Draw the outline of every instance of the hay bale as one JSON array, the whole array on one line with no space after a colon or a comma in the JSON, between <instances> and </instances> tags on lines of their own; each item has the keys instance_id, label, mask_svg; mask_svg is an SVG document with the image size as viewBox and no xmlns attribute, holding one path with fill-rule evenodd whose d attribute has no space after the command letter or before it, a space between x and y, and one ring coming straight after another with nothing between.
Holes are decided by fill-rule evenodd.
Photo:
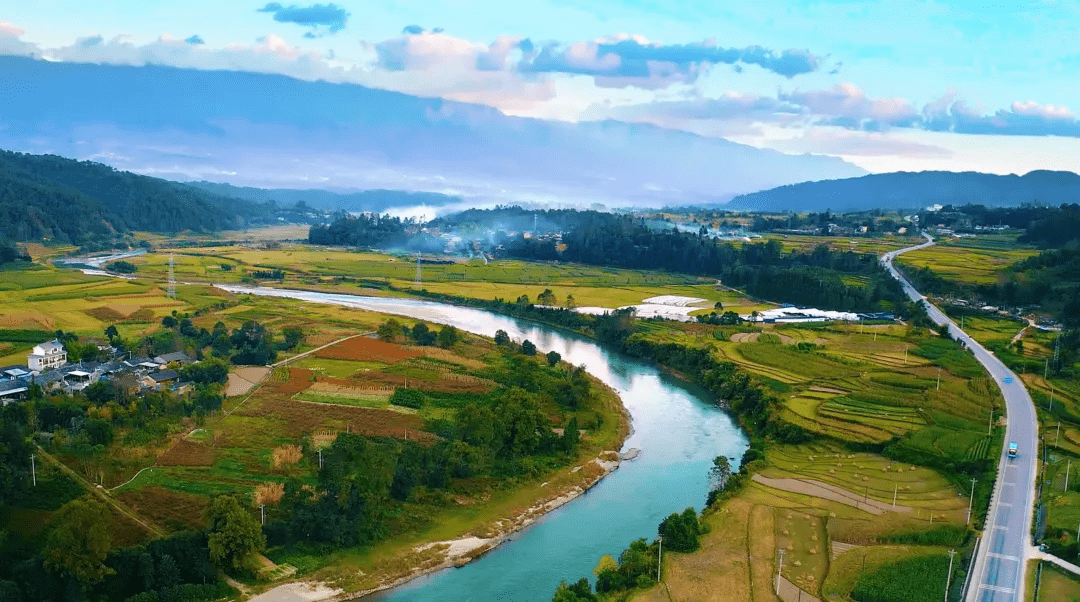
<instances>
[{"instance_id":1,"label":"hay bale","mask_svg":"<svg viewBox=\"0 0 1080 602\"><path fill-rule=\"evenodd\" d=\"M270 482L257 485L254 492L254 500L256 505L276 505L283 498L284 492L284 484L279 482Z\"/></svg>"}]
</instances>

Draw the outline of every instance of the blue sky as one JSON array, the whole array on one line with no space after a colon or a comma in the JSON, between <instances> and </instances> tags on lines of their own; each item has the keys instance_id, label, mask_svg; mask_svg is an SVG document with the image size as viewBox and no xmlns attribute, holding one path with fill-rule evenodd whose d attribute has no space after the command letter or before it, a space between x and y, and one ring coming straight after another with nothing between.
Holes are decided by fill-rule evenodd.
<instances>
[{"instance_id":1,"label":"blue sky","mask_svg":"<svg viewBox=\"0 0 1080 602\"><path fill-rule=\"evenodd\" d=\"M366 4L350 0L316 3L175 0L37 0L0 7L0 52L62 60L135 64L151 62L206 69L241 69L347 82L491 105L511 114L568 120L611 118L647 122L788 152L839 155L872 171L943 169L1022 173L1037 168L1080 170L1080 45L1080 1L1053 1L986 4L981 2L738 2L654 0L605 1L539 0L526 4L492 0L400 0Z\"/></svg>"}]
</instances>

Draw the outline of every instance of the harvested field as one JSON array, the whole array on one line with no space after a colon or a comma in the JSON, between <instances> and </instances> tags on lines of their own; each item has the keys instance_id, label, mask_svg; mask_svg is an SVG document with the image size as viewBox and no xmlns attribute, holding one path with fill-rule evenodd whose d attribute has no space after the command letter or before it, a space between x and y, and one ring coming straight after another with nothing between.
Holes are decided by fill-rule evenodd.
<instances>
[{"instance_id":1,"label":"harvested field","mask_svg":"<svg viewBox=\"0 0 1080 602\"><path fill-rule=\"evenodd\" d=\"M243 379L253 383L256 383L260 381L270 372L270 368L261 366L245 366L236 368L234 372Z\"/></svg>"},{"instance_id":2,"label":"harvested field","mask_svg":"<svg viewBox=\"0 0 1080 602\"><path fill-rule=\"evenodd\" d=\"M313 392L339 396L350 396L365 397L372 396L387 399L394 393L395 388L376 386L368 386L358 385L351 381L344 381L345 384L335 378L333 382L327 382L331 379L320 379L311 385L307 390Z\"/></svg>"},{"instance_id":3,"label":"harvested field","mask_svg":"<svg viewBox=\"0 0 1080 602\"><path fill-rule=\"evenodd\" d=\"M178 492L154 485L132 490L126 490L115 495L118 499L140 515L171 531L202 530L205 526L202 519L209 501L206 497Z\"/></svg>"},{"instance_id":4,"label":"harvested field","mask_svg":"<svg viewBox=\"0 0 1080 602\"><path fill-rule=\"evenodd\" d=\"M38 329L53 330L55 327L55 320L50 316L42 312L31 310L16 312L0 316L0 327L19 329Z\"/></svg>"},{"instance_id":5,"label":"harvested field","mask_svg":"<svg viewBox=\"0 0 1080 602\"><path fill-rule=\"evenodd\" d=\"M244 395L250 391L269 374L271 369L267 367L255 366L247 366L234 369L228 376L228 382L226 388L226 397L232 397Z\"/></svg>"},{"instance_id":6,"label":"harvested field","mask_svg":"<svg viewBox=\"0 0 1080 602\"><path fill-rule=\"evenodd\" d=\"M294 438L330 428L365 435L403 438L408 428L410 439L434 441L436 436L422 431L424 421L415 415L386 410L351 406L314 403L277 398L268 400L256 408L245 409L239 412L241 415L257 417L276 417L282 419L288 436Z\"/></svg>"},{"instance_id":7,"label":"harvested field","mask_svg":"<svg viewBox=\"0 0 1080 602\"><path fill-rule=\"evenodd\" d=\"M84 310L84 313L96 319L106 323L114 323L124 320L127 316L127 314L122 314L106 306L103 306Z\"/></svg>"},{"instance_id":8,"label":"harvested field","mask_svg":"<svg viewBox=\"0 0 1080 602\"><path fill-rule=\"evenodd\" d=\"M214 463L213 453L211 449L199 443L186 439L181 439L157 459L157 465L162 466L210 466Z\"/></svg>"},{"instance_id":9,"label":"harvested field","mask_svg":"<svg viewBox=\"0 0 1080 602\"><path fill-rule=\"evenodd\" d=\"M318 351L314 355L319 358L360 361L371 361L392 364L402 360L420 356L421 353L412 349L366 337L356 337Z\"/></svg>"}]
</instances>

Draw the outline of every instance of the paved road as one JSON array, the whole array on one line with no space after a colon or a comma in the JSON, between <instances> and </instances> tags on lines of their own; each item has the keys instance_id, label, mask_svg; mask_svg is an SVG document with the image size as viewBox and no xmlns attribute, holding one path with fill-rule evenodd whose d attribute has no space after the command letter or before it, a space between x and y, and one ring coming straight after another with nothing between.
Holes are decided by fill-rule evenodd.
<instances>
[{"instance_id":1,"label":"paved road","mask_svg":"<svg viewBox=\"0 0 1080 602\"><path fill-rule=\"evenodd\" d=\"M1018 443L1019 455L1014 459L1008 459L1003 446L1000 460L998 476L983 535L973 567L973 574L966 602L1021 602L1025 597L1025 560L1033 552L1031 537L1037 458L1037 421L1033 403L1020 378L1006 367L1004 363L961 330L937 308L928 303L928 315L938 325L947 324L951 337L966 344L1000 387L1006 404L1007 420L1005 448L1010 441ZM934 245L933 240L927 235L928 243L884 254L881 261L903 285L905 291L912 300L919 302L925 299L894 269L893 260L898 254Z\"/></svg>"}]
</instances>

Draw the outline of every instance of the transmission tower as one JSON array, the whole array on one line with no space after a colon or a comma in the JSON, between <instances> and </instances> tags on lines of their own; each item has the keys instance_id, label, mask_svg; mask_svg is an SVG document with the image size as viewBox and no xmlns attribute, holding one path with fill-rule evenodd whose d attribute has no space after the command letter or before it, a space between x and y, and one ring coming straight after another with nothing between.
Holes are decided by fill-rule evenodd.
<instances>
[{"instance_id":1,"label":"transmission tower","mask_svg":"<svg viewBox=\"0 0 1080 602\"><path fill-rule=\"evenodd\" d=\"M417 252L417 264L415 280L415 284L418 288L422 286L422 282L421 253Z\"/></svg>"},{"instance_id":2,"label":"transmission tower","mask_svg":"<svg viewBox=\"0 0 1080 602\"><path fill-rule=\"evenodd\" d=\"M167 297L171 299L176 299L176 284L174 272L174 255L170 253L168 268L168 282Z\"/></svg>"}]
</instances>

